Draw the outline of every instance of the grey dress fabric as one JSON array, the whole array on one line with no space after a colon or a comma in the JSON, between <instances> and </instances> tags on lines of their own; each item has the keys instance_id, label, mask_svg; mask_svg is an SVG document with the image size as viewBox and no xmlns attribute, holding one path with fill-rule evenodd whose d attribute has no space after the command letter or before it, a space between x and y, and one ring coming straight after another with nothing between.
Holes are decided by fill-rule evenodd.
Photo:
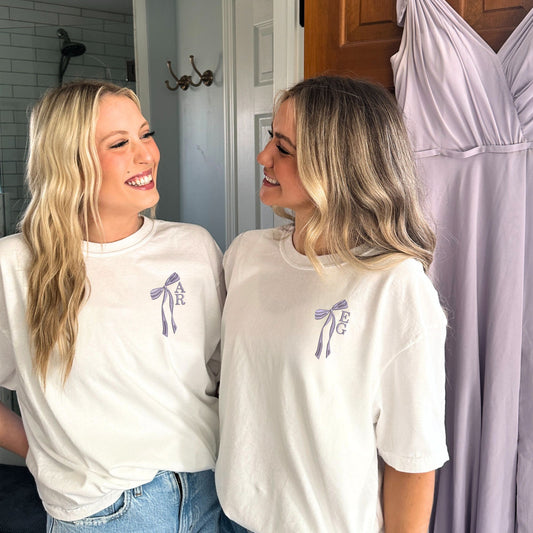
<instances>
[{"instance_id":1,"label":"grey dress fabric","mask_svg":"<svg viewBox=\"0 0 533 533\"><path fill-rule=\"evenodd\" d=\"M431 273L448 314L449 330L446 349L447 377L446 427L450 460L439 472L432 529L436 533L533 533L533 315L533 295L531 276L533 270L532 189L533 151L533 12L529 13L497 55L445 0L398 0L398 21L405 26L399 52L391 58L398 101L404 110L425 187L428 211L436 224L438 242Z\"/></svg>"},{"instance_id":2,"label":"grey dress fabric","mask_svg":"<svg viewBox=\"0 0 533 533\"><path fill-rule=\"evenodd\" d=\"M519 533L533 532L533 181L533 154L530 150L527 164L528 166L526 181L526 229L524 296L524 309L522 339L522 356L521 379L519 402L519 426L517 484L517 529ZM526 17L498 53L513 96L521 125L527 139L533 140L533 10Z\"/></svg>"}]
</instances>

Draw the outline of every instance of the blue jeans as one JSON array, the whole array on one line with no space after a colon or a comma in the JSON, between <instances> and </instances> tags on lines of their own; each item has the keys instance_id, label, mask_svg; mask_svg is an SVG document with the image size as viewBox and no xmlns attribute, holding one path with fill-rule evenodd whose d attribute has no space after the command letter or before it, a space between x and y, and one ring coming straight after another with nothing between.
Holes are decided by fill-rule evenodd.
<instances>
[{"instance_id":1,"label":"blue jeans","mask_svg":"<svg viewBox=\"0 0 533 533\"><path fill-rule=\"evenodd\" d=\"M220 529L220 533L254 533L246 529L235 522L231 521L222 511L221 516Z\"/></svg>"},{"instance_id":2,"label":"blue jeans","mask_svg":"<svg viewBox=\"0 0 533 533\"><path fill-rule=\"evenodd\" d=\"M194 473L176 473L165 471L159 472L152 481L136 488L126 490L114 504L86 518L69 522L56 519L48 515L47 520L47 533L219 533L222 511L216 494L213 470Z\"/></svg>"}]
</instances>

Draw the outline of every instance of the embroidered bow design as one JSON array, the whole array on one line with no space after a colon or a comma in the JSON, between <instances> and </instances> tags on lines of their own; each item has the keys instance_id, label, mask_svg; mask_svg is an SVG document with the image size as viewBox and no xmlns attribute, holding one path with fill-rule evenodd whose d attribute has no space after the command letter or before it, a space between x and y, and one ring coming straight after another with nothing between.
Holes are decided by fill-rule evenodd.
<instances>
[{"instance_id":1,"label":"embroidered bow design","mask_svg":"<svg viewBox=\"0 0 533 533\"><path fill-rule=\"evenodd\" d=\"M152 300L158 299L163 293L163 299L161 305L161 311L163 328L162 332L164 336L168 337L168 323L166 318L164 306L167 299L168 299L168 305L170 313L172 329L175 334L177 327L173 317L174 303L173 296L168 287L181 279L178 274L174 272L165 282L163 287L156 288L151 290L150 293Z\"/></svg>"},{"instance_id":2,"label":"embroidered bow design","mask_svg":"<svg viewBox=\"0 0 533 533\"><path fill-rule=\"evenodd\" d=\"M330 310L322 309L315 310L315 320L320 320L326 317L328 317L322 327L315 356L319 359L321 355L323 346L323 336L324 330L328 323L330 323L329 336L326 348L326 358L330 355L331 351L330 347L331 339L335 330L336 324L336 320L334 312L338 310L342 310L348 307L346 300L341 300L335 304Z\"/></svg>"}]
</instances>

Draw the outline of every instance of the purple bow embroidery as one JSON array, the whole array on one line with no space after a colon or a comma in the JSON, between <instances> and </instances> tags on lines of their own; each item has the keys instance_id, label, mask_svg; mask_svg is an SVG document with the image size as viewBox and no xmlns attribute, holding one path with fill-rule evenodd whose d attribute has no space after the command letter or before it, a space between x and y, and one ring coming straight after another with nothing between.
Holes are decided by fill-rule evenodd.
<instances>
[{"instance_id":1,"label":"purple bow embroidery","mask_svg":"<svg viewBox=\"0 0 533 533\"><path fill-rule=\"evenodd\" d=\"M174 306L174 302L172 294L168 287L181 279L178 274L174 272L165 282L163 287L156 288L151 290L150 293L152 300L158 299L163 293L163 298L161 306L162 323L163 327L162 331L163 335L168 337L168 325L165 313L164 305L168 297L168 303L171 319L171 323L174 334L178 328L174 320L173 314Z\"/></svg>"},{"instance_id":2,"label":"purple bow embroidery","mask_svg":"<svg viewBox=\"0 0 533 533\"><path fill-rule=\"evenodd\" d=\"M327 310L323 309L319 309L315 311L315 320L321 320L327 316L327 319L322 327L315 356L319 359L321 355L323 344L323 333L327 324L330 323L329 336L326 348L326 358L330 355L331 351L330 347L331 339L335 330L336 322L334 311L345 309L348 307L346 300L341 300L334 305L331 309Z\"/></svg>"}]
</instances>

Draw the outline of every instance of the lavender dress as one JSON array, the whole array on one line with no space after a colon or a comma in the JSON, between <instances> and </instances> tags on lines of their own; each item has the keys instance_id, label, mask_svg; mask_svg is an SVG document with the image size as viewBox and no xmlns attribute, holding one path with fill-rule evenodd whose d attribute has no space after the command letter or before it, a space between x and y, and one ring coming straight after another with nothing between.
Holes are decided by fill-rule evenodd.
<instances>
[{"instance_id":1,"label":"lavender dress","mask_svg":"<svg viewBox=\"0 0 533 533\"><path fill-rule=\"evenodd\" d=\"M497 55L445 0L398 0L398 21L405 26L400 49L392 58L397 98L404 110L426 189L428 210L436 225L438 241L432 275L448 314L450 328L447 343L447 438L451 459L439 473L433 529L438 533L529 533L533 531L533 292L532 279L533 265L533 10L529 13Z\"/></svg>"}]
</instances>

